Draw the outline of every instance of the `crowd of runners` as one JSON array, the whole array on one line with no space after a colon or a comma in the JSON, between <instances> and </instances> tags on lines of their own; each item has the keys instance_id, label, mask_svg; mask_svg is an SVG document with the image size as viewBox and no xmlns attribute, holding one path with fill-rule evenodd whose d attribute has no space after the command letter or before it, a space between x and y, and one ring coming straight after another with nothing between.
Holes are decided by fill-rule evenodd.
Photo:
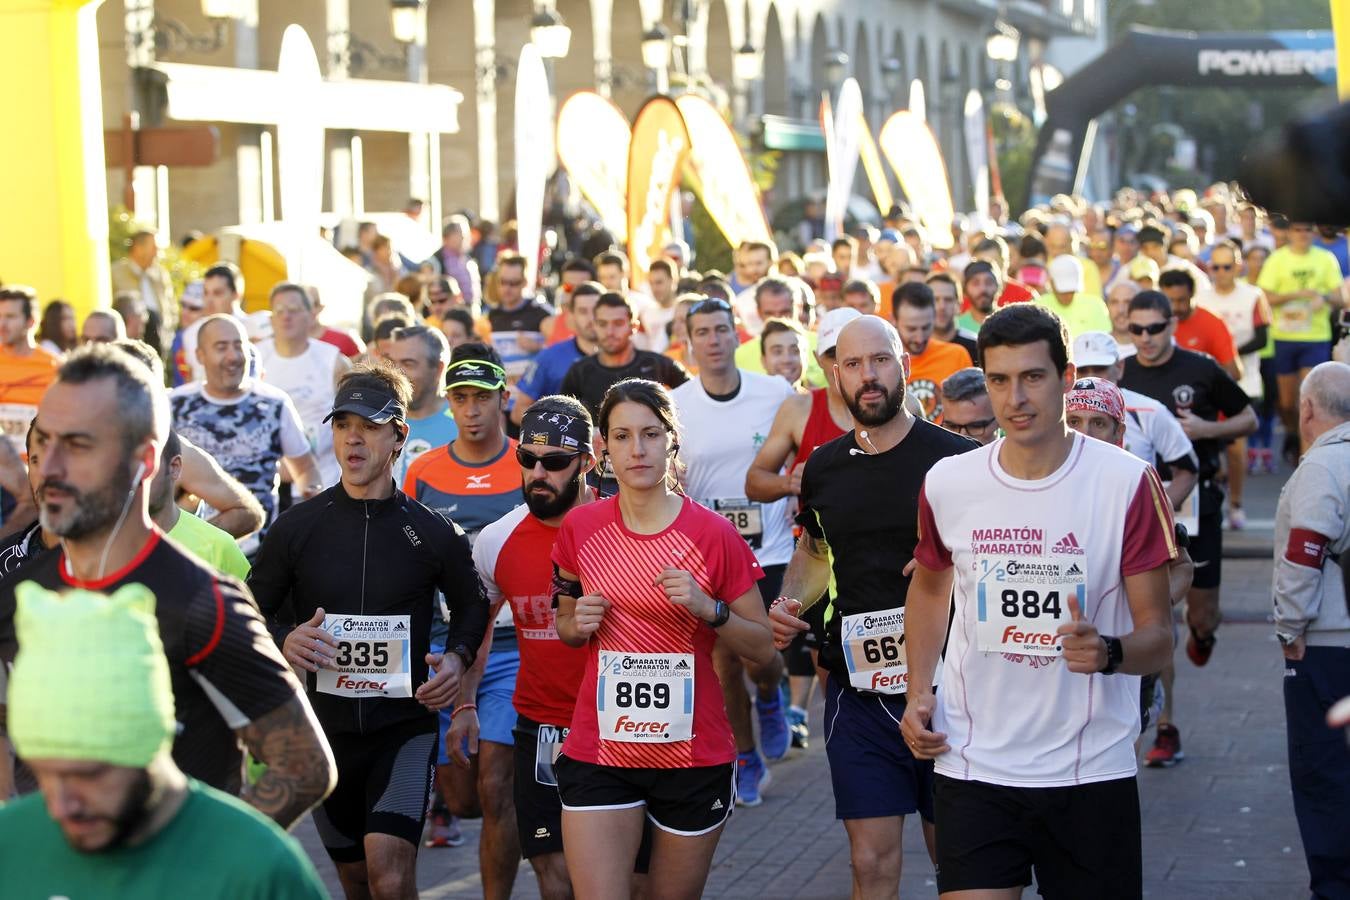
<instances>
[{"instance_id":1,"label":"crowd of runners","mask_svg":"<svg viewBox=\"0 0 1350 900\"><path fill-rule=\"evenodd\" d=\"M941 895L1015 898L1032 882L1046 898L1140 897L1144 872L1136 759L1165 768L1185 758L1173 700L1189 686L1172 648L1199 667L1221 652L1223 533L1244 528L1243 482L1286 468L1350 427L1350 372L1339 339L1350 271L1345 234L1268 215L1218 186L1094 205L1063 196L1011 223L953 222L949 251L902 208L829 243L809 218L797 253L759 242L736 247L732 271L698 270L697 249L676 242L639 277L617 247L575 252L531 286L523 257L502 247L484 261L463 216L448 221L442 250L423 264L404 261L371 229L347 252L398 287L369 297L357 334L324 325L312 286L276 283L262 312L245 313L240 270L222 261L174 298L153 282L153 235L133 238L139 288L99 333L19 284L0 287L0 487L0 803L0 893L9 896L315 897L325 892L313 866L284 831L309 814L348 898L415 898L418 855L464 844L461 820L482 818L477 854L484 897L509 898L523 858L545 898L699 897L733 810L800 787L773 775L778 761L821 741L853 868L839 896L896 897L905 816L919 815ZM1327 777L1290 773L1315 891L1350 891L1350 857L1343 839L1350 771ZM1350 617L1301 604L1276 579L1277 623L1291 670L1345 683L1344 640ZM1283 524L1291 561L1320 578L1350 542L1342 504L1339 521Z\"/></svg>"}]
</instances>

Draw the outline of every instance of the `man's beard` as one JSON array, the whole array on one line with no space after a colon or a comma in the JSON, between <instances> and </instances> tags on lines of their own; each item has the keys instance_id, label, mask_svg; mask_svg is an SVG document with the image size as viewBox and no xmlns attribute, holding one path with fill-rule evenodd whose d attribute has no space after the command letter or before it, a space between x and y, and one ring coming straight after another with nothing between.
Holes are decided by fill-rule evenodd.
<instances>
[{"instance_id":1,"label":"man's beard","mask_svg":"<svg viewBox=\"0 0 1350 900\"><path fill-rule=\"evenodd\" d=\"M65 538L79 540L111 527L121 512L133 485L125 464L115 465L112 477L102 486L87 493L79 491L72 485L54 480L43 481L38 493L41 498L48 486L66 491L72 499L70 506L64 508L60 519L54 519L45 503L40 504L39 519L43 528Z\"/></svg>"},{"instance_id":2,"label":"man's beard","mask_svg":"<svg viewBox=\"0 0 1350 900\"><path fill-rule=\"evenodd\" d=\"M137 773L135 781L129 790L126 798L120 809L114 815L105 818L113 825L113 833L105 845L84 852L102 853L115 851L123 847L128 839L146 822L156 804L152 802L157 792L149 773L143 771Z\"/></svg>"},{"instance_id":3,"label":"man's beard","mask_svg":"<svg viewBox=\"0 0 1350 900\"><path fill-rule=\"evenodd\" d=\"M871 427L878 427L891 421L898 414L904 400L904 388L902 384L894 391L890 391L876 381L869 381L861 385L854 395L843 397L856 423ZM886 397L878 411L870 411L864 408L861 398L862 393L869 390L881 390Z\"/></svg>"},{"instance_id":4,"label":"man's beard","mask_svg":"<svg viewBox=\"0 0 1350 900\"><path fill-rule=\"evenodd\" d=\"M993 309L995 297L991 294L986 296L982 295L973 295L969 298L973 308L983 313L988 313Z\"/></svg>"},{"instance_id":5,"label":"man's beard","mask_svg":"<svg viewBox=\"0 0 1350 900\"><path fill-rule=\"evenodd\" d=\"M526 503L531 513L539 519L549 519L561 515L571 509L580 493L585 478L580 470L560 493L544 480L529 481L524 484L524 494ZM534 493L534 488L541 488L548 493L540 494Z\"/></svg>"}]
</instances>

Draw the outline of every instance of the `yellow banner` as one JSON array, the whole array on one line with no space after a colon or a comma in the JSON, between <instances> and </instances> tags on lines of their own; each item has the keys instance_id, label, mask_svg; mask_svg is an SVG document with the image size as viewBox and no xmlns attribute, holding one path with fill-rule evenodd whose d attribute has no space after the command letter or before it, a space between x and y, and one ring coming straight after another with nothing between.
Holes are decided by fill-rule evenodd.
<instances>
[{"instance_id":1,"label":"yellow banner","mask_svg":"<svg viewBox=\"0 0 1350 900\"><path fill-rule=\"evenodd\" d=\"M626 183L631 132L625 116L611 101L594 92L581 90L566 99L557 113L556 144L559 159L587 201L595 208L606 228L616 236L627 232Z\"/></svg>"},{"instance_id":2,"label":"yellow banner","mask_svg":"<svg viewBox=\"0 0 1350 900\"><path fill-rule=\"evenodd\" d=\"M1333 31L1336 50L1338 96L1343 101L1350 101L1350 0L1330 0Z\"/></svg>"},{"instance_id":3,"label":"yellow banner","mask_svg":"<svg viewBox=\"0 0 1350 900\"><path fill-rule=\"evenodd\" d=\"M754 183L748 166L730 126L712 103L697 94L683 94L674 101L685 122L690 141L690 160L702 200L711 217L733 248L745 241L770 242L772 235L764 214L758 190Z\"/></svg>"},{"instance_id":4,"label":"yellow banner","mask_svg":"<svg viewBox=\"0 0 1350 900\"><path fill-rule=\"evenodd\" d=\"M676 102L667 97L657 96L648 100L638 112L633 125L627 163L627 224L628 248L634 284L643 284L651 261L659 257L662 249L672 238L669 213L672 194L678 189L680 174L690 150L690 136Z\"/></svg>"},{"instance_id":5,"label":"yellow banner","mask_svg":"<svg viewBox=\"0 0 1350 900\"><path fill-rule=\"evenodd\" d=\"M955 216L947 174L940 150L931 130L924 120L913 112L905 110L894 113L883 126L880 135L880 147L895 171L912 208L927 230L930 244L943 250L952 246L951 224Z\"/></svg>"}]
</instances>

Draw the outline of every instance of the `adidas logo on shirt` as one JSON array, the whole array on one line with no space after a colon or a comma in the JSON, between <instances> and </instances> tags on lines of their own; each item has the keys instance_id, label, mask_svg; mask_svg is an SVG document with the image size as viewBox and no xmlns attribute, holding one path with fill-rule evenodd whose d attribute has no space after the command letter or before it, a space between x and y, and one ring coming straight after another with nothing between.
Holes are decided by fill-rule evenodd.
<instances>
[{"instance_id":1,"label":"adidas logo on shirt","mask_svg":"<svg viewBox=\"0 0 1350 900\"><path fill-rule=\"evenodd\" d=\"M1052 547L1051 552L1064 555L1085 555L1085 551L1079 545L1076 538L1071 531L1063 537Z\"/></svg>"},{"instance_id":2,"label":"adidas logo on shirt","mask_svg":"<svg viewBox=\"0 0 1350 900\"><path fill-rule=\"evenodd\" d=\"M724 806L720 798L714 801L711 808L714 811L723 809Z\"/></svg>"}]
</instances>

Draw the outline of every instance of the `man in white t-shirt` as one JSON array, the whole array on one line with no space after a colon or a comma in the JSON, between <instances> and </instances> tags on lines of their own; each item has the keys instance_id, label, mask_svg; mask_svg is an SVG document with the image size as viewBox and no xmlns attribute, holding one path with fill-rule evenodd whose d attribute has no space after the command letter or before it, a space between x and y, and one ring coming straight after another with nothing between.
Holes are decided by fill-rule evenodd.
<instances>
[{"instance_id":1,"label":"man in white t-shirt","mask_svg":"<svg viewBox=\"0 0 1350 900\"><path fill-rule=\"evenodd\" d=\"M1006 437L972 452L940 460L931 470L920 496L917 566L907 597L906 638L911 690L900 730L917 757L935 759L938 891L987 891L982 896L1017 897L1034 876L1045 898L1138 897L1142 892L1142 851L1134 742L1140 728L1139 675L1159 671L1173 651L1168 571L1177 551L1169 505L1154 469L1121 449L1070 431L1065 422L1065 396L1075 380L1064 323L1038 304L1015 304L991 315L978 337L993 409ZM947 646L936 698L930 689L945 639ZM948 614L955 584L955 606L948 639Z\"/></svg>"},{"instance_id":2,"label":"man in white t-shirt","mask_svg":"<svg viewBox=\"0 0 1350 900\"><path fill-rule=\"evenodd\" d=\"M764 574L758 584L767 608L777 598L787 564L793 553L793 539L787 497L768 503L752 502L745 497L746 474L769 433L780 405L795 392L782 378L739 370L734 363L738 343L733 310L725 300L708 299L690 308L685 321L699 376L672 390L681 423L679 458L685 465L685 489L689 496L730 520L753 550ZM769 776L756 746L743 670L747 670L758 688L754 705L760 722L760 746L765 757L778 760L788 751L789 733L779 689L783 671L781 655L766 666L750 665L718 646L713 653L738 751L737 802L748 806L759 805L761 788Z\"/></svg>"},{"instance_id":3,"label":"man in white t-shirt","mask_svg":"<svg viewBox=\"0 0 1350 900\"><path fill-rule=\"evenodd\" d=\"M1194 304L1220 317L1232 335L1242 365L1242 374L1237 383L1258 408L1264 392L1260 356L1268 341L1272 313L1264 292L1257 286L1237 277L1241 261L1239 248L1232 241L1224 240L1212 247L1209 266L1213 281L1211 289L1197 289ZM1228 443L1226 450L1228 465L1228 522L1232 530L1242 530L1246 521L1242 503L1248 461L1246 437L1240 437Z\"/></svg>"},{"instance_id":4,"label":"man in white t-shirt","mask_svg":"<svg viewBox=\"0 0 1350 900\"><path fill-rule=\"evenodd\" d=\"M294 405L284 391L247 376L248 343L241 324L228 315L212 315L202 320L197 355L206 372L206 379L181 386L170 393L174 430L209 455L253 493L264 508L266 523L270 524L276 516L278 465L285 462L299 496L305 500L323 490L318 465Z\"/></svg>"},{"instance_id":5,"label":"man in white t-shirt","mask_svg":"<svg viewBox=\"0 0 1350 900\"><path fill-rule=\"evenodd\" d=\"M301 285L288 282L281 282L274 286L269 297L273 326L273 337L256 345L263 381L280 388L289 396L299 415L309 445L316 457L323 485L330 486L337 483L342 474L333 447L332 429L323 423L333 406L338 381L352 366L336 346L310 337L314 314L310 295Z\"/></svg>"}]
</instances>

